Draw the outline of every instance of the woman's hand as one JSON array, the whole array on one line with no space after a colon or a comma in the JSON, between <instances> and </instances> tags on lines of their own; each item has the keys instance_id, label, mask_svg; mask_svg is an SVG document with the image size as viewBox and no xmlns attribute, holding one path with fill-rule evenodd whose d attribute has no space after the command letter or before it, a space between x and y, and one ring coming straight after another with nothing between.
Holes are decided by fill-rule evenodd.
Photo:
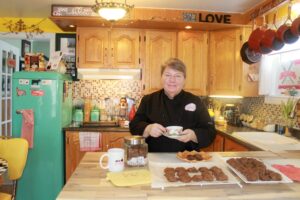
<instances>
[{"instance_id":1,"label":"woman's hand","mask_svg":"<svg viewBox=\"0 0 300 200\"><path fill-rule=\"evenodd\" d=\"M178 140L185 143L191 141L196 142L194 143L198 143L198 141L196 135L194 131L190 129L185 129L182 133L182 135L176 140Z\"/></svg>"},{"instance_id":2,"label":"woman's hand","mask_svg":"<svg viewBox=\"0 0 300 200\"><path fill-rule=\"evenodd\" d=\"M155 137L159 137L160 136L165 132L166 132L166 128L161 125L157 123L153 123L155 124L151 124L149 125L145 128L143 136L146 138L149 136Z\"/></svg>"}]
</instances>

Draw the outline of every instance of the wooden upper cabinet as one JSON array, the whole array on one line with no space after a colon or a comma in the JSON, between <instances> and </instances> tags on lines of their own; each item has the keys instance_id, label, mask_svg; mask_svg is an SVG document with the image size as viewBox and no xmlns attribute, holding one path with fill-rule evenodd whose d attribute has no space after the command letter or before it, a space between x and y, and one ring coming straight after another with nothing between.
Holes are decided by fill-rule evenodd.
<instances>
[{"instance_id":1,"label":"wooden upper cabinet","mask_svg":"<svg viewBox=\"0 0 300 200\"><path fill-rule=\"evenodd\" d=\"M105 66L107 62L107 57L109 41L109 34L108 29L88 28L78 28L77 31L77 52L78 60L77 58L79 68L94 68L105 67Z\"/></svg>"},{"instance_id":2,"label":"wooden upper cabinet","mask_svg":"<svg viewBox=\"0 0 300 200\"><path fill-rule=\"evenodd\" d=\"M258 81L250 81L247 76L252 73L254 74L258 74L258 66L252 65L248 65L242 62L240 55L240 50L244 41L248 40L249 32L252 31L248 28L237 28L233 29L229 29L210 32L210 39L209 66L209 81L210 95L229 95L252 96L258 96Z\"/></svg>"},{"instance_id":3,"label":"wooden upper cabinet","mask_svg":"<svg viewBox=\"0 0 300 200\"><path fill-rule=\"evenodd\" d=\"M178 33L178 58L182 60L186 64L187 70L187 75L186 79L185 90L189 91L196 95L207 95L207 71L208 49L208 36L207 32L185 32L183 31Z\"/></svg>"},{"instance_id":4,"label":"wooden upper cabinet","mask_svg":"<svg viewBox=\"0 0 300 200\"><path fill-rule=\"evenodd\" d=\"M240 86L238 74L239 74L239 58L238 53L240 49L240 29L228 29L230 30L215 31L210 33L210 71L209 75L210 81L210 95L237 95L239 92Z\"/></svg>"},{"instance_id":5,"label":"wooden upper cabinet","mask_svg":"<svg viewBox=\"0 0 300 200\"><path fill-rule=\"evenodd\" d=\"M140 36L140 32L137 30L121 29L123 30L117 29L91 28L77 28L78 58L78 68L113 68L111 67L119 68L132 68L139 67L139 56Z\"/></svg>"},{"instance_id":6,"label":"wooden upper cabinet","mask_svg":"<svg viewBox=\"0 0 300 200\"><path fill-rule=\"evenodd\" d=\"M139 59L140 33L139 31L131 30L113 30L111 33L111 56L112 62L111 62L114 67L122 67L129 68L127 67L134 68L139 67Z\"/></svg>"},{"instance_id":7,"label":"wooden upper cabinet","mask_svg":"<svg viewBox=\"0 0 300 200\"><path fill-rule=\"evenodd\" d=\"M167 60L172 57L176 57L176 32L164 31L146 31L146 56L145 79L145 89L146 93L152 92L161 89L161 65Z\"/></svg>"}]
</instances>

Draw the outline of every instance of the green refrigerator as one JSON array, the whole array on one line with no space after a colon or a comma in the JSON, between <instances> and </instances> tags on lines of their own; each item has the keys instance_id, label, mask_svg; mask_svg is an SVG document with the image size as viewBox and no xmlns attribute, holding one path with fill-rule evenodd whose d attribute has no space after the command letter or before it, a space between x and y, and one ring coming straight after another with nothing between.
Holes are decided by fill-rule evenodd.
<instances>
[{"instance_id":1,"label":"green refrigerator","mask_svg":"<svg viewBox=\"0 0 300 200\"><path fill-rule=\"evenodd\" d=\"M32 109L34 114L33 148L29 149L27 161L22 177L18 181L16 197L17 200L55 200L64 185L64 153L63 128L71 123L72 117L72 98L71 77L55 72L24 72L17 72L13 74L12 93L12 129L13 137L21 137L22 121L22 114L19 113L23 110Z\"/></svg>"}]
</instances>

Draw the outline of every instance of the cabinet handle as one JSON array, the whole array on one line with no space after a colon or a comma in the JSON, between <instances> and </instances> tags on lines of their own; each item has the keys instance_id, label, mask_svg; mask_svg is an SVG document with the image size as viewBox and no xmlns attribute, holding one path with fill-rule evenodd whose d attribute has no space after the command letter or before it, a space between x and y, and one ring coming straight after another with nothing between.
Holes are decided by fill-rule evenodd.
<instances>
[{"instance_id":1,"label":"cabinet handle","mask_svg":"<svg viewBox=\"0 0 300 200\"><path fill-rule=\"evenodd\" d=\"M111 57L114 57L114 50L115 49L111 48Z\"/></svg>"}]
</instances>

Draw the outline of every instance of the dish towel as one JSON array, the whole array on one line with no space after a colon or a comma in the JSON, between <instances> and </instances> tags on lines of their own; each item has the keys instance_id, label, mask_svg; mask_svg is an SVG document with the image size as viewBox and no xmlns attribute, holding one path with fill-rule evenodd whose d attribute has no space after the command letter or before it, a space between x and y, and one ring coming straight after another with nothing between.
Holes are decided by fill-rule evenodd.
<instances>
[{"instance_id":1,"label":"dish towel","mask_svg":"<svg viewBox=\"0 0 300 200\"><path fill-rule=\"evenodd\" d=\"M283 165L275 164L271 166L277 169L288 177L294 181L300 182L300 168L298 167L293 166L295 165Z\"/></svg>"},{"instance_id":2,"label":"dish towel","mask_svg":"<svg viewBox=\"0 0 300 200\"><path fill-rule=\"evenodd\" d=\"M29 148L33 148L34 140L34 113L32 109L27 109L29 110L21 110L22 118L22 124L21 137L27 140L29 145Z\"/></svg>"},{"instance_id":3,"label":"dish towel","mask_svg":"<svg viewBox=\"0 0 300 200\"><path fill-rule=\"evenodd\" d=\"M95 151L100 150L100 146L99 145L101 137L101 134L98 132L79 132L80 150L81 151Z\"/></svg>"}]
</instances>

